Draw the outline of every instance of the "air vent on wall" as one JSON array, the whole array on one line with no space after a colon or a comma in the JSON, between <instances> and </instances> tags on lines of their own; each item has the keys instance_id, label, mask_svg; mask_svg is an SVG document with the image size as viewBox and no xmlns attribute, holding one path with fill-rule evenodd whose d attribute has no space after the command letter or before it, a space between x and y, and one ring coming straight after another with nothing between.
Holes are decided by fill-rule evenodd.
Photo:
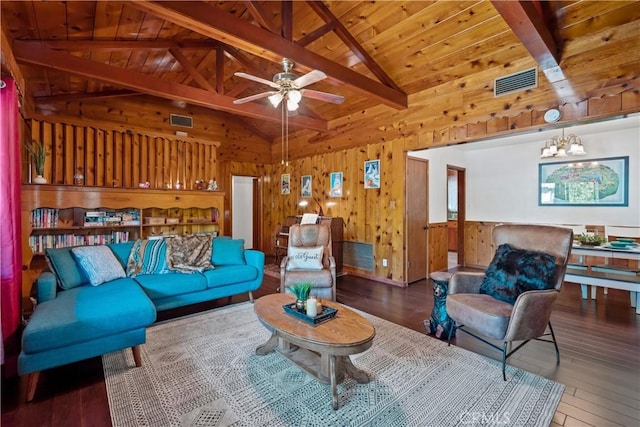
<instances>
[{"instance_id":1,"label":"air vent on wall","mask_svg":"<svg viewBox=\"0 0 640 427\"><path fill-rule=\"evenodd\" d=\"M170 124L173 126L177 126L191 128L193 127L193 118L189 116L185 116L173 114L170 114Z\"/></svg>"},{"instance_id":2,"label":"air vent on wall","mask_svg":"<svg viewBox=\"0 0 640 427\"><path fill-rule=\"evenodd\" d=\"M537 67L526 70L501 77L495 79L494 84L494 97L500 96L511 93L527 90L538 86Z\"/></svg>"}]
</instances>

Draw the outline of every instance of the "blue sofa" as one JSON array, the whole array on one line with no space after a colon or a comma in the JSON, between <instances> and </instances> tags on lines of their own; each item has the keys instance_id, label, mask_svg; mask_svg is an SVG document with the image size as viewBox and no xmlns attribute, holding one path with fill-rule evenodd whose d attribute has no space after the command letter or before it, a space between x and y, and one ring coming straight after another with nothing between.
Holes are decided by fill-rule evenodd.
<instances>
[{"instance_id":1,"label":"blue sofa","mask_svg":"<svg viewBox=\"0 0 640 427\"><path fill-rule=\"evenodd\" d=\"M263 281L264 253L256 250L245 250L243 239L213 238L211 261L214 268L202 272L184 273L169 271L166 266L165 246L157 246L145 255L153 260L142 272L131 277L119 277L97 285L93 285L73 248L47 249L46 254L50 269L39 276L36 285L38 303L23 332L21 352L18 359L18 371L20 375L29 374L27 386L27 402L33 399L40 371L131 347L136 366L141 366L140 347L146 340L146 328L156 321L156 312L247 292L253 302L252 292L260 287ZM134 242L106 245L118 261L125 273Z\"/></svg>"}]
</instances>

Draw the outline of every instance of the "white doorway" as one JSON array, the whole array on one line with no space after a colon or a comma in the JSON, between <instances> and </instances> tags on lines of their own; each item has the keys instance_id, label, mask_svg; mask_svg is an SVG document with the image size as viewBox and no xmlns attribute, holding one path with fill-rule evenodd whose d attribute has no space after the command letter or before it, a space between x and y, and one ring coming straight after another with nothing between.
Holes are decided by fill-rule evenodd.
<instances>
[{"instance_id":1,"label":"white doorway","mask_svg":"<svg viewBox=\"0 0 640 427\"><path fill-rule=\"evenodd\" d=\"M253 210L254 204L254 183L255 177L241 176L232 176L232 207L231 211L232 217L232 238L237 239L244 239L245 243L244 248L255 248L253 239L254 233L254 214Z\"/></svg>"}]
</instances>

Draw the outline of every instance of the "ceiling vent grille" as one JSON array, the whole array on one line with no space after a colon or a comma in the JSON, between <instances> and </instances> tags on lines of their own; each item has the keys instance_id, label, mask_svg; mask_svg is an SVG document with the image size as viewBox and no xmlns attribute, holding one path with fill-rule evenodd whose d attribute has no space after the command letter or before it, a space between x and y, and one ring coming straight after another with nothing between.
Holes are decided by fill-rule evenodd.
<instances>
[{"instance_id":1,"label":"ceiling vent grille","mask_svg":"<svg viewBox=\"0 0 640 427\"><path fill-rule=\"evenodd\" d=\"M193 127L193 118L189 116L185 116L173 114L170 114L170 124L173 126L177 126L191 128Z\"/></svg>"},{"instance_id":2,"label":"ceiling vent grille","mask_svg":"<svg viewBox=\"0 0 640 427\"><path fill-rule=\"evenodd\" d=\"M496 97L537 87L538 85L538 78L537 67L526 70L501 77L495 79L494 84L494 97Z\"/></svg>"}]
</instances>

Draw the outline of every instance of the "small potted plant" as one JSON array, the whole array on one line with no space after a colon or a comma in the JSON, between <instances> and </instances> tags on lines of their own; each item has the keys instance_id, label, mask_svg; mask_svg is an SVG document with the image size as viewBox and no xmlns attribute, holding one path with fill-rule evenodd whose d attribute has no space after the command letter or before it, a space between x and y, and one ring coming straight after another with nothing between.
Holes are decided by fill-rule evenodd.
<instances>
[{"instance_id":1,"label":"small potted plant","mask_svg":"<svg viewBox=\"0 0 640 427\"><path fill-rule=\"evenodd\" d=\"M583 233L577 236L577 238L578 242L582 245L591 246L599 246L606 242L606 238L604 236L594 235Z\"/></svg>"},{"instance_id":2,"label":"small potted plant","mask_svg":"<svg viewBox=\"0 0 640 427\"><path fill-rule=\"evenodd\" d=\"M296 310L303 312L306 310L305 304L307 299L308 299L311 288L311 283L300 283L294 285L290 287L291 292L296 296Z\"/></svg>"},{"instance_id":3,"label":"small potted plant","mask_svg":"<svg viewBox=\"0 0 640 427\"><path fill-rule=\"evenodd\" d=\"M32 158L37 176L33 179L33 183L40 184L46 183L46 179L43 177L45 164L47 155L46 148L43 142L34 140L29 144L24 145Z\"/></svg>"}]
</instances>

